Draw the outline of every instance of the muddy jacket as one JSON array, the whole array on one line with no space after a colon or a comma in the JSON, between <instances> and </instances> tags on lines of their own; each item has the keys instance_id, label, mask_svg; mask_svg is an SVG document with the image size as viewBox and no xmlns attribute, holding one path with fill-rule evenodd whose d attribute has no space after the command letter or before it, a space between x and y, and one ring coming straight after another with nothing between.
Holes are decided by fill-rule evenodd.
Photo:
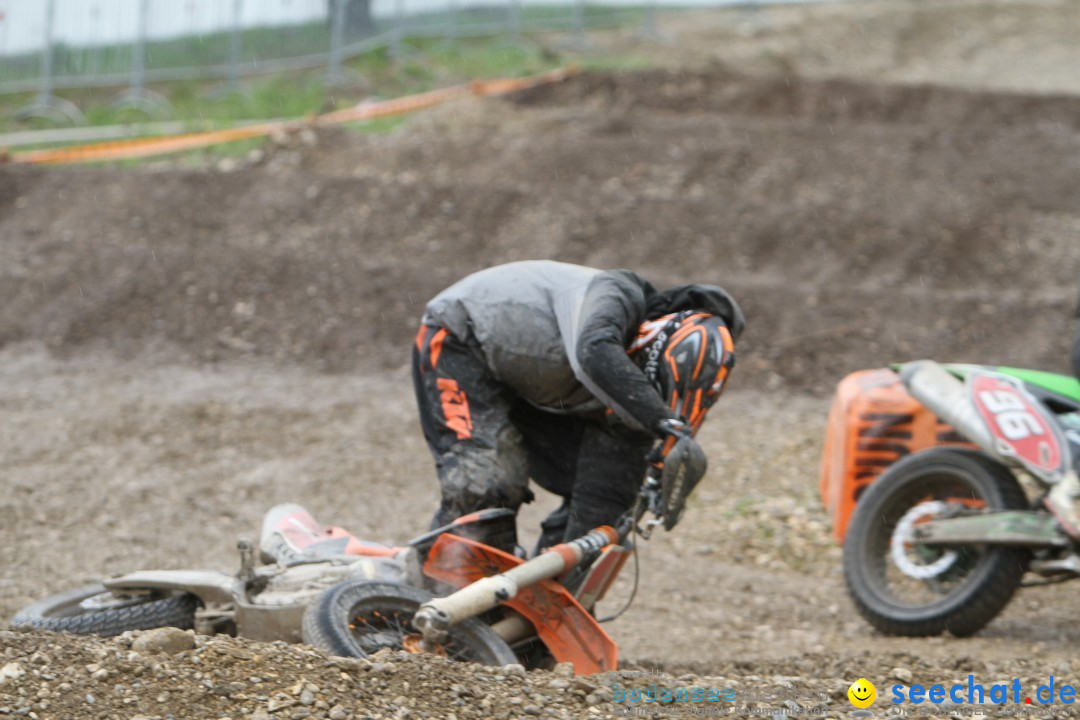
<instances>
[{"instance_id":1,"label":"muddy jacket","mask_svg":"<svg viewBox=\"0 0 1080 720\"><path fill-rule=\"evenodd\" d=\"M626 350L643 321L681 310L702 310L722 317L736 339L746 325L740 308L724 290L710 285L687 285L660 292L636 274L626 270L605 271L550 261L525 261L490 268L468 276L439 294L427 306L423 322L447 328L452 334L476 348L495 377L534 405L555 413L588 414L610 408L620 420L635 430L656 433L659 422L672 414Z\"/></svg>"}]
</instances>

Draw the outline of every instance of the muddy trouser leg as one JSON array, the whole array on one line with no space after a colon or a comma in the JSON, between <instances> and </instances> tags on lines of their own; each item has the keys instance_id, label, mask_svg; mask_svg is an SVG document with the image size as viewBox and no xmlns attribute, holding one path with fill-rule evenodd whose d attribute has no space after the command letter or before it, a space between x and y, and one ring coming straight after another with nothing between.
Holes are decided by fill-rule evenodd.
<instances>
[{"instance_id":1,"label":"muddy trouser leg","mask_svg":"<svg viewBox=\"0 0 1080 720\"><path fill-rule=\"evenodd\" d=\"M582 418L543 411L523 401L515 404L511 412L511 419L522 434L527 453L529 477L539 486L561 497L564 502L541 523L541 534L534 551L534 555L544 548L563 542L569 514L570 498L572 493L577 471L577 457L586 423Z\"/></svg>"},{"instance_id":2,"label":"muddy trouser leg","mask_svg":"<svg viewBox=\"0 0 1080 720\"><path fill-rule=\"evenodd\" d=\"M569 509L569 517L564 537L567 541L574 539L601 525L614 525L620 516L633 505L647 469L646 456L654 442L651 437L597 422L586 424L577 458L577 468Z\"/></svg>"},{"instance_id":3,"label":"muddy trouser leg","mask_svg":"<svg viewBox=\"0 0 1080 720\"><path fill-rule=\"evenodd\" d=\"M537 549L580 537L599 525L612 524L633 504L647 467L646 456L654 442L651 437L633 433L624 428L610 425L603 420L545 413L525 403L514 406L510 417L523 435L528 454L529 476L541 487L564 498L563 504L542 523L542 533Z\"/></svg>"},{"instance_id":4,"label":"muddy trouser leg","mask_svg":"<svg viewBox=\"0 0 1080 720\"><path fill-rule=\"evenodd\" d=\"M441 502L430 527L435 528L471 512L485 508L502 507L517 511L521 504L532 499L527 483L526 456L520 433L509 420L509 412L515 398L512 392L493 377L478 353L442 328L422 326L413 352L413 379L423 433L434 458L441 487Z\"/></svg>"}]
</instances>

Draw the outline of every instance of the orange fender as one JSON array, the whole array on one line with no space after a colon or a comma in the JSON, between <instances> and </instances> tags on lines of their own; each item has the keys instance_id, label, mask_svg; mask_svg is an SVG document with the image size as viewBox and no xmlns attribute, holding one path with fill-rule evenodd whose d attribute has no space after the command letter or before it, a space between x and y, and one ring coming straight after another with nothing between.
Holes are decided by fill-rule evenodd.
<instances>
[{"instance_id":1,"label":"orange fender","mask_svg":"<svg viewBox=\"0 0 1080 720\"><path fill-rule=\"evenodd\" d=\"M611 671L617 668L618 647L616 643L564 586L552 580L545 580L531 587L521 588L516 596L504 603L529 621L556 661L573 663L577 675L586 675ZM472 540L445 533L434 544L424 565L425 576L461 588L485 577L505 572L522 563L520 558Z\"/></svg>"}]
</instances>

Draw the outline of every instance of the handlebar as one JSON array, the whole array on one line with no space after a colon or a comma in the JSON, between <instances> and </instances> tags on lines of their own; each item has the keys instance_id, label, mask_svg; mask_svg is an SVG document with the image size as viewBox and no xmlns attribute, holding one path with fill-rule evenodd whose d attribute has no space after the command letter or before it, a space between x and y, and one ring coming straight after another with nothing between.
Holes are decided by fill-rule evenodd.
<instances>
[{"instance_id":1,"label":"handlebar","mask_svg":"<svg viewBox=\"0 0 1080 720\"><path fill-rule=\"evenodd\" d=\"M634 503L616 522L615 527L620 545L624 544L631 534L635 532L647 540L650 536L653 523L659 524L659 519L647 523L647 527L640 527L641 520L650 509L655 512L658 508L659 500L661 496L661 485L657 472L650 466L650 470L640 488Z\"/></svg>"}]
</instances>

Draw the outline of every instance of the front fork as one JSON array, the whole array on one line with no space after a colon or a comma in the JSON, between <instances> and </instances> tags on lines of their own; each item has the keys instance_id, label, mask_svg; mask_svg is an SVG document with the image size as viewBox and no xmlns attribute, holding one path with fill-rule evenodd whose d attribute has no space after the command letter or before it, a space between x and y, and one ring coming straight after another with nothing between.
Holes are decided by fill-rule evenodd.
<instances>
[{"instance_id":1,"label":"front fork","mask_svg":"<svg viewBox=\"0 0 1080 720\"><path fill-rule=\"evenodd\" d=\"M413 618L413 626L422 634L421 649L434 652L446 639L449 629L455 624L488 611L515 597L520 589L534 585L544 580L558 577L584 562L590 562L598 556L604 547L621 541L620 534L612 527L602 526L573 541L553 546L536 557L500 574L485 577L445 597L433 599L423 604ZM508 625L503 630L508 636L516 634L522 629Z\"/></svg>"}]
</instances>

